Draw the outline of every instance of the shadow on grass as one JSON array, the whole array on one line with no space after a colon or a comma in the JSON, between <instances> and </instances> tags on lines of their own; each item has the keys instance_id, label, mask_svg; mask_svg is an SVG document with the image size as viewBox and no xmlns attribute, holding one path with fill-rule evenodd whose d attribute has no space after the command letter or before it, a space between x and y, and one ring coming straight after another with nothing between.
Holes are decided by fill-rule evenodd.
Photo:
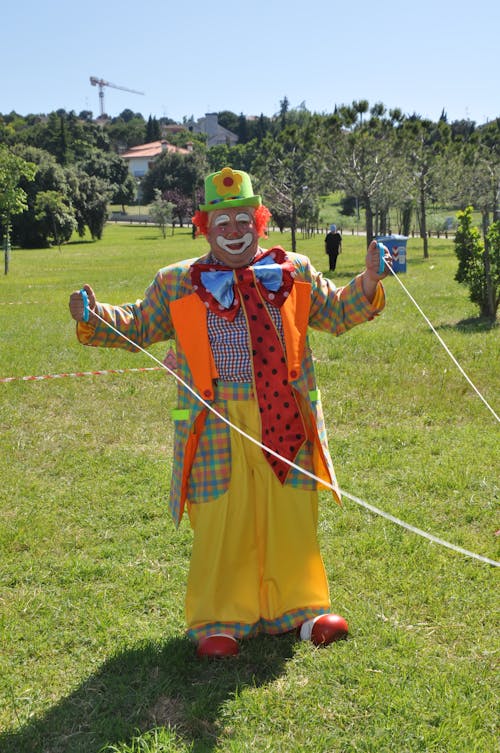
<instances>
[{"instance_id":1,"label":"shadow on grass","mask_svg":"<svg viewBox=\"0 0 500 753\"><path fill-rule=\"evenodd\" d=\"M292 656L295 639L293 633L278 637L261 636L242 643L239 656L221 660L197 659L192 643L186 639L173 639L163 644L148 643L111 658L70 695L61 700L41 717L30 721L17 731L0 735L0 750L5 753L95 753L103 748L123 742L130 745L133 738L155 727L170 727L196 753L208 753L216 747L219 730L218 721L223 703L246 686L257 687L272 681L281 675L287 660Z\"/></svg>"},{"instance_id":2,"label":"shadow on grass","mask_svg":"<svg viewBox=\"0 0 500 753\"><path fill-rule=\"evenodd\" d=\"M174 234L172 235L169 231L166 236L162 236L161 231L157 233L144 236L139 236L134 240L147 242L154 241L174 241L182 234Z\"/></svg>"},{"instance_id":3,"label":"shadow on grass","mask_svg":"<svg viewBox=\"0 0 500 753\"><path fill-rule=\"evenodd\" d=\"M484 333L499 328L499 321L493 321L486 317L479 316L477 317L472 317L467 319L461 320L454 324L444 324L437 327L438 330L458 330L466 334Z\"/></svg>"},{"instance_id":4,"label":"shadow on grass","mask_svg":"<svg viewBox=\"0 0 500 753\"><path fill-rule=\"evenodd\" d=\"M148 242L153 241L157 242L158 241L165 241L172 236L167 235L169 236L163 237L160 232L159 234L145 236L141 236L136 239L139 241L144 241Z\"/></svg>"}]
</instances>

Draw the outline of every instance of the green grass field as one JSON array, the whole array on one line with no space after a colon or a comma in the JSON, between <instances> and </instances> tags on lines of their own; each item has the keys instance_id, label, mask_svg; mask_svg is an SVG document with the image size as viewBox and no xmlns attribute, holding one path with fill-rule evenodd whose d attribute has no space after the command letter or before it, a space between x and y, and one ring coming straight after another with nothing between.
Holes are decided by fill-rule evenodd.
<instances>
[{"instance_id":1,"label":"green grass field","mask_svg":"<svg viewBox=\"0 0 500 753\"><path fill-rule=\"evenodd\" d=\"M171 459L170 411L176 397L172 377L161 371L0 383L0 752L5 753L247 753L296 753L495 753L498 749L498 569L428 542L346 499L341 509L322 493L319 532L334 608L350 622L350 639L322 650L299 642L291 635L244 642L238 659L216 663L198 660L184 635L183 598L192 535L186 520L176 532L166 510ZM312 332L331 448L342 489L444 540L498 561L499 425L448 357L395 279L386 282L387 308L382 317L337 339ZM145 355L80 347L66 306L69 293L88 281L100 300L116 303L138 299L158 268L176 259L200 255L206 245L181 229L163 239L157 228L110 226L99 243L76 241L61 250L13 250L9 275L0 279L0 378L156 366ZM499 330L478 319L466 291L453 280L457 263L450 240L430 241L431 258L424 262L419 240L408 241L408 270L403 280L478 389L498 413L500 408ZM335 279L341 285L363 267L364 239L346 236ZM323 271L327 266L322 237L299 239L299 248ZM274 235L268 240L289 248L289 235ZM169 346L162 343L152 350L161 359Z\"/></svg>"}]
</instances>

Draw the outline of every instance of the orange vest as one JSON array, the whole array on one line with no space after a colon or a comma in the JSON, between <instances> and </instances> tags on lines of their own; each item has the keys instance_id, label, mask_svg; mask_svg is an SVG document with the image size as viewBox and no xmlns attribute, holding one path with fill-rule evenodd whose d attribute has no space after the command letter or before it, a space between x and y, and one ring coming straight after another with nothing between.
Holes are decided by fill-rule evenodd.
<instances>
[{"instance_id":1,"label":"orange vest","mask_svg":"<svg viewBox=\"0 0 500 753\"><path fill-rule=\"evenodd\" d=\"M218 377L213 356L209 342L207 324L207 308L195 292L189 295L171 302L170 307L173 324L180 344L184 352L196 386L201 396L208 400L214 399L213 380ZM297 380L301 372L301 363L306 337L309 316L311 287L309 283L296 281L288 298L280 309L282 319L288 367L289 381Z\"/></svg>"},{"instance_id":2,"label":"orange vest","mask_svg":"<svg viewBox=\"0 0 500 753\"><path fill-rule=\"evenodd\" d=\"M178 342L184 353L195 385L199 393L205 400L210 401L215 398L214 383L218 376L213 354L209 343L206 307L196 292L170 302L170 311ZM308 326L311 297L311 285L307 282L295 281L289 297L280 309L282 320L289 379L292 383L300 377ZM305 397L298 393L299 402L313 441L315 474L329 484L337 484L329 471L324 452L309 405ZM196 451L199 436L202 429L207 408L196 419L196 432L191 433L184 453L183 476L181 499L181 511L185 501L190 470ZM334 494L335 498L340 502L340 494Z\"/></svg>"}]
</instances>

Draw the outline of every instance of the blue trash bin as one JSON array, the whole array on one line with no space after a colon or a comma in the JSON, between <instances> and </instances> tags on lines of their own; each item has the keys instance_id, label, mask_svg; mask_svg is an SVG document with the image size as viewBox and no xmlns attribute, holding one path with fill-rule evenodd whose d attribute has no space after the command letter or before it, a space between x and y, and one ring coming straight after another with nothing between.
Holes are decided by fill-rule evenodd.
<instances>
[{"instance_id":1,"label":"blue trash bin","mask_svg":"<svg viewBox=\"0 0 500 753\"><path fill-rule=\"evenodd\" d=\"M376 236L376 240L384 244L388 249L393 259L393 269L395 273L399 273L406 272L406 261L407 257L406 250L406 245L408 237L401 235L388 235L384 236Z\"/></svg>"}]
</instances>

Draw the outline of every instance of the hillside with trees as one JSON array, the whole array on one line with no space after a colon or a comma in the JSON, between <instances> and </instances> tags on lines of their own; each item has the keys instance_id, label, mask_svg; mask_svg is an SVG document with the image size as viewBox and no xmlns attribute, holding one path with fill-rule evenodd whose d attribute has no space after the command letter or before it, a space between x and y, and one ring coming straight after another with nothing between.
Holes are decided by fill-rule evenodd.
<instances>
[{"instance_id":1,"label":"hillside with trees","mask_svg":"<svg viewBox=\"0 0 500 753\"><path fill-rule=\"evenodd\" d=\"M204 174L228 165L251 173L255 190L264 195L276 226L291 228L293 250L297 230L321 226L321 207L324 196L341 191L344 216L362 211L367 238L396 231L408 236L414 227L422 239L423 257L428 258L429 212L437 207L452 209L453 214L470 206L479 212L486 267L497 269L491 239L499 236L489 228L500 219L500 118L481 125L468 120L449 123L444 111L437 123L396 109L388 111L381 102L371 106L365 99L336 107L333 113L310 113L303 104L293 110L285 96L276 115L252 117L225 111L218 113L218 123L238 135L238 144L207 147L205 136L191 132L187 118L182 125L125 110L118 117L94 120L90 112L73 113L62 110L44 115L0 114L0 160L13 157L35 167L34 175L20 173L19 186L26 196L23 210L9 216L12 243L29 248L65 243L75 230L82 236L88 232L93 240L102 237L109 204L130 205L136 201L138 185L120 154L134 146L163 138L178 146L190 145L189 155L162 153L141 181L141 195L146 203L163 199L173 205L173 216L181 222L193 212L203 186ZM450 218L440 231L450 230ZM2 221L2 234L6 234L5 215Z\"/></svg>"}]
</instances>

